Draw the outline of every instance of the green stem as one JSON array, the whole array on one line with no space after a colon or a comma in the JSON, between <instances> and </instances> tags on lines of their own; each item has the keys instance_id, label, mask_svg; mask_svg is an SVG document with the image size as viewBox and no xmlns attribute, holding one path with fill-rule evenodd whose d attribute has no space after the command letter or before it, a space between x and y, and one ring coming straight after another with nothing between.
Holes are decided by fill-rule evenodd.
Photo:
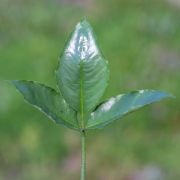
<instances>
[{"instance_id":1,"label":"green stem","mask_svg":"<svg viewBox=\"0 0 180 180\"><path fill-rule=\"evenodd\" d=\"M86 174L86 141L85 143L86 138L85 131L82 131L81 136L81 147L82 145L81 149L82 147L81 151L82 155L81 153L81 180L85 180Z\"/></svg>"}]
</instances>

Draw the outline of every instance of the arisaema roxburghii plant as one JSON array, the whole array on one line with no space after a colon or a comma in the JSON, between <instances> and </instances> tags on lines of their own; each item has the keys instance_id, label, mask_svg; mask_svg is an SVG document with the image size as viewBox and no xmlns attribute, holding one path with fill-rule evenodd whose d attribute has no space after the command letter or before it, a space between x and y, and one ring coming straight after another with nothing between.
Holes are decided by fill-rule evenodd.
<instances>
[{"instance_id":1,"label":"arisaema roxburghii plant","mask_svg":"<svg viewBox=\"0 0 180 180\"><path fill-rule=\"evenodd\" d=\"M74 130L79 131L81 138L82 149L81 180L85 180L86 174L86 132L92 129L101 128L112 122L121 118L130 112L134 111L143 107L146 105L156 102L168 97L172 95L162 91L144 89L146 90L139 90L115 96L103 102L99 102L108 84L109 72L107 59L106 61L97 45L92 28L86 20L83 20L76 25L75 29L66 45L64 50L59 60L58 66L55 72L58 87L58 91L57 91L50 87L36 82L23 80L13 80L12 82L24 97L26 101L44 113L57 124L63 125Z\"/></svg>"}]
</instances>

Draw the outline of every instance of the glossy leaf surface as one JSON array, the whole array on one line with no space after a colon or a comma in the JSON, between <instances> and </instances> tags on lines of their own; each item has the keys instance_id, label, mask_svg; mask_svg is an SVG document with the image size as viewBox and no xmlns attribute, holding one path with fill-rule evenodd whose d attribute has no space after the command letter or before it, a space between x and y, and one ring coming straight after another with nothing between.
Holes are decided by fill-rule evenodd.
<instances>
[{"instance_id":1,"label":"glossy leaf surface","mask_svg":"<svg viewBox=\"0 0 180 180\"><path fill-rule=\"evenodd\" d=\"M25 100L38 109L48 116L51 119L58 124L62 124L70 128L74 129L78 129L78 125L76 121L76 116L75 112L71 109L59 93L58 93L53 89L51 88L35 82L29 81L12 81L12 82L22 95L24 96Z\"/></svg>"},{"instance_id":2,"label":"glossy leaf surface","mask_svg":"<svg viewBox=\"0 0 180 180\"><path fill-rule=\"evenodd\" d=\"M144 106L161 100L168 97L171 97L171 95L165 92L153 90L138 90L140 91L136 91L125 94L120 95L111 98L104 103L99 106L95 111L91 113L91 116L89 120L88 119L87 129L101 128L117 119L121 118L125 115Z\"/></svg>"},{"instance_id":3,"label":"glossy leaf surface","mask_svg":"<svg viewBox=\"0 0 180 180\"><path fill-rule=\"evenodd\" d=\"M77 111L82 112L88 112L94 108L103 94L107 84L109 73L107 66L107 61L103 57L96 43L93 32L92 28L86 20L84 20L77 24L75 29L69 41L66 46L63 54L61 57L59 65L56 72L57 79L60 91L65 99L71 107Z\"/></svg>"}]
</instances>

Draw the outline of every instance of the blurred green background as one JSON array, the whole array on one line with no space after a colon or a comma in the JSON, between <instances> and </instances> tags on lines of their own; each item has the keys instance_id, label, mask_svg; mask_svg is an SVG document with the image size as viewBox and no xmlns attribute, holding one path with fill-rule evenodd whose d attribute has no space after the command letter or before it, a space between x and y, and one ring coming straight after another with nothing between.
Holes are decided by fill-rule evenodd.
<instances>
[{"instance_id":1,"label":"blurred green background","mask_svg":"<svg viewBox=\"0 0 180 180\"><path fill-rule=\"evenodd\" d=\"M88 180L180 180L180 102L179 98L180 80L180 0L93 0L0 0L0 180L78 180L80 167L80 149L79 134L54 124L38 111L23 101L22 97L9 83L3 80L16 79L35 80L56 88L56 83L54 75L54 71L57 65L58 58L70 33L79 20L85 15L94 28L100 47L110 66L110 84L103 98L108 97L133 90L147 88L164 90L173 93L177 98L173 100L171 99L151 105L116 122L99 131L94 130L88 133Z\"/></svg>"}]
</instances>

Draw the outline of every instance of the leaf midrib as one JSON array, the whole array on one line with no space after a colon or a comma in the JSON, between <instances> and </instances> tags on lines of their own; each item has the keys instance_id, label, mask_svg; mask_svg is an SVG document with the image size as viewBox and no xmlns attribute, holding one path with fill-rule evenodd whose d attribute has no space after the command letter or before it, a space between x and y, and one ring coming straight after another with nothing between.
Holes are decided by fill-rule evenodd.
<instances>
[{"instance_id":1,"label":"leaf midrib","mask_svg":"<svg viewBox=\"0 0 180 180\"><path fill-rule=\"evenodd\" d=\"M83 74L83 60L81 60L80 63L80 116L81 128L84 129L85 128L84 119L84 99L83 88L84 84L83 79L84 81Z\"/></svg>"}]
</instances>

